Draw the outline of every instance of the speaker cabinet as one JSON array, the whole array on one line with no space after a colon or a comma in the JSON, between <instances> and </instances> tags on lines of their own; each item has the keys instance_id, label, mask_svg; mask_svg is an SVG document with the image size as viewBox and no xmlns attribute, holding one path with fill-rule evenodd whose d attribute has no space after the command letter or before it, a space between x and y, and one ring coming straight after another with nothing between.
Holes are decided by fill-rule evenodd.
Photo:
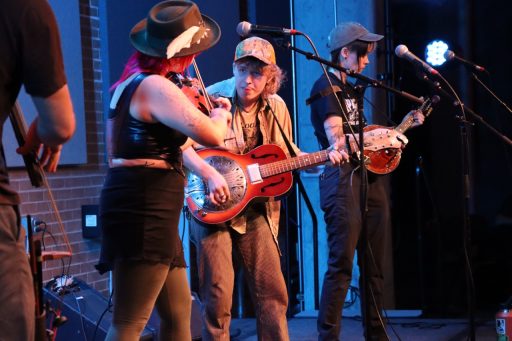
<instances>
[{"instance_id":1,"label":"speaker cabinet","mask_svg":"<svg viewBox=\"0 0 512 341\"><path fill-rule=\"evenodd\" d=\"M55 317L55 312L59 315L63 316L68 320L57 328L56 341L101 341L105 339L107 332L112 320L112 313L107 310L108 304L108 300L97 291L80 280L73 278L73 284L69 285L64 289L62 287L57 290L49 282L44 289L44 302L48 302L53 311L47 313L47 328L50 328L49 324ZM196 294L192 291L191 334L193 340L201 340L201 306L200 301ZM154 310L141 336L140 340L157 340L160 321L158 314Z\"/></svg>"},{"instance_id":2,"label":"speaker cabinet","mask_svg":"<svg viewBox=\"0 0 512 341\"><path fill-rule=\"evenodd\" d=\"M56 312L68 320L57 328L55 341L66 341L70 340L79 341L101 341L105 339L107 332L112 320L112 313L107 310L108 300L95 290L79 280L78 285L74 286L61 295L48 288L44 288L44 301L49 303L51 308ZM141 336L140 340L157 340L158 326L154 326L148 323ZM46 315L48 324L56 316L53 312Z\"/></svg>"}]
</instances>

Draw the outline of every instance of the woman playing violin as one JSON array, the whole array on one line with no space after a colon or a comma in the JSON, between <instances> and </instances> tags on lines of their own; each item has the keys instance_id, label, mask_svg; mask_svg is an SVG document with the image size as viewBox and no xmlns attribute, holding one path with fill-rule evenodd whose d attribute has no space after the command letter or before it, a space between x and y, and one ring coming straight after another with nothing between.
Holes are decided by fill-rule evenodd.
<instances>
[{"instance_id":1,"label":"woman playing violin","mask_svg":"<svg viewBox=\"0 0 512 341\"><path fill-rule=\"evenodd\" d=\"M186 276L182 245L178 233L178 223L184 197L184 179L181 149L190 145L190 138L204 145L215 146L221 144L231 118L229 105L224 102L210 112L210 117L203 114L173 82L192 62L195 55L213 46L220 37L220 28L216 22L200 13L197 5L189 1L172 0L159 3L150 10L147 18L135 25L130 34L131 43L137 51L130 58L120 79L114 85L107 127L107 144L109 156L109 169L100 198L100 216L103 234L101 255L97 267L100 273L113 269L114 307L113 320L106 340L138 340L155 304L161 319L160 338L167 340L190 340L190 322L191 298Z\"/></svg>"}]
</instances>

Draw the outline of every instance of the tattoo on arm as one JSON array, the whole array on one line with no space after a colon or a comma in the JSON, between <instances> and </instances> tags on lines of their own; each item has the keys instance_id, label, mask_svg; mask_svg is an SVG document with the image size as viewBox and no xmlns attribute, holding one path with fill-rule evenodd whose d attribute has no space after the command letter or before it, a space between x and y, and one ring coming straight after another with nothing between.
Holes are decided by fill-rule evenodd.
<instances>
[{"instance_id":1,"label":"tattoo on arm","mask_svg":"<svg viewBox=\"0 0 512 341\"><path fill-rule=\"evenodd\" d=\"M187 103L181 103L177 103L178 109L177 107L178 112L182 113L182 118L184 123L185 122L187 126L191 128L195 128L199 127L202 119L203 119L202 115L198 115L191 111L191 106Z\"/></svg>"},{"instance_id":2,"label":"tattoo on arm","mask_svg":"<svg viewBox=\"0 0 512 341\"><path fill-rule=\"evenodd\" d=\"M331 145L339 141L343 143L344 141L343 125L341 124L329 124L327 121L324 126L325 131L329 142Z\"/></svg>"}]
</instances>

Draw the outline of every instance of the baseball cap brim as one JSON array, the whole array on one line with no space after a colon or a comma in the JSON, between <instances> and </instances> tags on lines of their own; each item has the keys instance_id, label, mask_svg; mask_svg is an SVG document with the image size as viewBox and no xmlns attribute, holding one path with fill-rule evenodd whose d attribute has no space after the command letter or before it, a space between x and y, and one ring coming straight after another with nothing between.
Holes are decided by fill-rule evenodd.
<instances>
[{"instance_id":1,"label":"baseball cap brim","mask_svg":"<svg viewBox=\"0 0 512 341\"><path fill-rule=\"evenodd\" d=\"M270 60L261 56L253 55L254 54L249 54L247 55L241 56L235 59L234 58L234 62L238 62L237 61L249 58L253 58L258 60L268 65L272 64L276 64Z\"/></svg>"},{"instance_id":2,"label":"baseball cap brim","mask_svg":"<svg viewBox=\"0 0 512 341\"><path fill-rule=\"evenodd\" d=\"M372 33L368 32L363 36L357 39L358 40L364 41L367 42L375 42L380 40L384 38L384 36L382 35Z\"/></svg>"},{"instance_id":3,"label":"baseball cap brim","mask_svg":"<svg viewBox=\"0 0 512 341\"><path fill-rule=\"evenodd\" d=\"M332 52L345 46L353 42L358 41L362 41L368 43L373 43L381 40L384 36L378 34L372 33L362 25L356 22L346 22L340 24L333 28L329 34L328 39L328 47L330 50Z\"/></svg>"}]
</instances>

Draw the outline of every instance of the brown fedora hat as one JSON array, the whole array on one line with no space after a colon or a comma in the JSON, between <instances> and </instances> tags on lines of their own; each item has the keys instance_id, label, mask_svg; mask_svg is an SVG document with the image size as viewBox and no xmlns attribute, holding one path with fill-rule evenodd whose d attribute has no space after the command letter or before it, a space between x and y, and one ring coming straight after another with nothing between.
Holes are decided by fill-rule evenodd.
<instances>
[{"instance_id":1,"label":"brown fedora hat","mask_svg":"<svg viewBox=\"0 0 512 341\"><path fill-rule=\"evenodd\" d=\"M141 21L134 26L130 33L130 39L133 46L139 51L145 54L156 57L164 57L168 58L186 56L198 53L211 47L217 43L221 35L221 31L219 25L212 19L205 15L201 14L197 5L191 1L181 0L171 0L159 3L152 7L148 14L147 18Z\"/></svg>"}]
</instances>

